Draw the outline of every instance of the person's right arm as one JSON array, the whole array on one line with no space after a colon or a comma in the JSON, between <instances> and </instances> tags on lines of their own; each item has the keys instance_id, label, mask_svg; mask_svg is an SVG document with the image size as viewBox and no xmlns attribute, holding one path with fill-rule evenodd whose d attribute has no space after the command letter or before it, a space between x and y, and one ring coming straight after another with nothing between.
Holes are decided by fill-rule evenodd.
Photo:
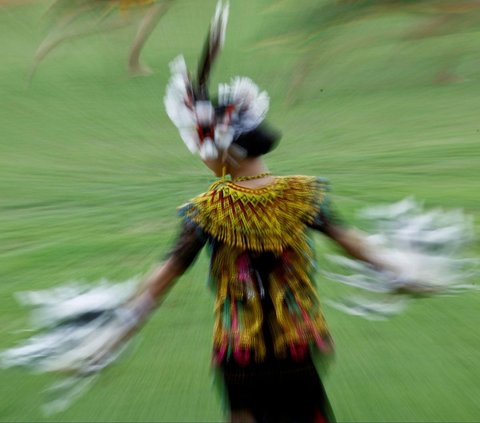
<instances>
[{"instance_id":1,"label":"person's right arm","mask_svg":"<svg viewBox=\"0 0 480 423\"><path fill-rule=\"evenodd\" d=\"M175 282L190 266L193 263L206 242L205 237L198 228L190 224L184 224L181 232L174 246L169 253L165 261L155 268L147 278L129 304L142 321L163 299Z\"/></svg>"},{"instance_id":2,"label":"person's right arm","mask_svg":"<svg viewBox=\"0 0 480 423\"><path fill-rule=\"evenodd\" d=\"M153 270L130 300L116 311L116 315L123 325L123 330L116 339L97 352L90 360L91 366L104 362L105 358L115 353L121 345L126 343L143 325L154 310L159 305L175 282L188 268L194 261L205 244L206 240L202 233L194 225L184 224L182 231L175 244L165 260Z\"/></svg>"}]
</instances>

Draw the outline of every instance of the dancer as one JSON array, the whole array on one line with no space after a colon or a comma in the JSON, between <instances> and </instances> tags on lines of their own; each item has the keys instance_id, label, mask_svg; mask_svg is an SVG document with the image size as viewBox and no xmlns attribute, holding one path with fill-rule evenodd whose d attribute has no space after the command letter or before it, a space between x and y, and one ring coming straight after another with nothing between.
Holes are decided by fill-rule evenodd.
<instances>
[{"instance_id":1,"label":"dancer","mask_svg":"<svg viewBox=\"0 0 480 423\"><path fill-rule=\"evenodd\" d=\"M195 81L190 77L184 59L180 56L171 63L172 74L165 98L167 112L191 152L198 153L205 164L219 179L204 192L180 208L183 229L167 258L132 296L124 287L96 287L87 292L57 289L43 295L36 293L25 300L45 311L37 314L37 322L48 328L47 334L33 339L23 346L4 352L1 357L4 366L27 365L46 371L71 371L76 377L60 387L73 386L75 396L86 382L115 359L125 344L142 326L176 281L194 261L203 246L208 245L211 256L210 277L216 293L213 341L213 363L219 370L226 389L231 422L333 422L335 418L315 363L316 356L330 356L333 352L333 342L323 315L314 283L314 254L310 230L318 231L335 241L350 256L368 265L368 272L383 275L382 287L390 294L429 294L444 288L411 272L410 262L380 247L341 222L329 199L327 182L321 178L306 176L274 176L267 168L262 158L278 144L279 133L264 122L269 105L268 95L247 78L235 77L230 84L219 85L217 104L210 99L207 86L211 68L223 44L228 8L218 4ZM450 231L442 236L459 235ZM414 227L426 225L424 219ZM440 271L448 275L446 266Z\"/></svg>"}]
</instances>

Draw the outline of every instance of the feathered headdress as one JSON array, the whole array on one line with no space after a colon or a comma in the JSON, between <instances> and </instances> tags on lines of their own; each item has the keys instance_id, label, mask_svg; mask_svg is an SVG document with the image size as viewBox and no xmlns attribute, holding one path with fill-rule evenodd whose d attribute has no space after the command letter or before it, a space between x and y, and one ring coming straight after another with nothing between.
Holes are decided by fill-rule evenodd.
<instances>
[{"instance_id":1,"label":"feathered headdress","mask_svg":"<svg viewBox=\"0 0 480 423\"><path fill-rule=\"evenodd\" d=\"M170 63L171 77L168 84L164 101L168 116L179 130L181 136L187 146L192 153L199 153L203 159L214 159L220 156L224 160L234 159L241 155L240 150L232 148L232 142L242 134L256 129L264 119L269 107L269 97L265 91L260 91L257 85L250 79L246 77L236 77L228 84L220 84L218 90L218 104L214 105L208 96L208 80L211 69L223 45L228 16L228 4L223 4L219 0L210 28L198 69L197 80L193 81L187 69L183 56L179 56Z\"/></svg>"}]
</instances>

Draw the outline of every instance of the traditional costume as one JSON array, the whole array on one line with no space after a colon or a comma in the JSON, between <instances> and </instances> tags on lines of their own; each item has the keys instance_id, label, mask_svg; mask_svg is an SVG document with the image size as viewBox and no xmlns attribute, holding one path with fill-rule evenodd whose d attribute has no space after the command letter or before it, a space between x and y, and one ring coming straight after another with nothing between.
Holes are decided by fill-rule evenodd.
<instances>
[{"instance_id":1,"label":"traditional costume","mask_svg":"<svg viewBox=\"0 0 480 423\"><path fill-rule=\"evenodd\" d=\"M223 372L231 408L252 410L258 421L277 421L275 416L287 416L305 421L314 421L314 416L331 422L332 416L323 388L312 361L312 352L318 350L329 355L332 351L332 343L320 306L313 279L314 267L314 253L309 233L310 228L325 232L332 221L326 193L326 182L320 179L302 176L276 177L270 185L257 189L246 188L225 179L213 184L208 191L192 200L180 209L184 228L177 247L172 251L188 267L203 245L207 242L211 256L210 276L215 295L215 322L213 340L213 361Z\"/></svg>"},{"instance_id":2,"label":"traditional costume","mask_svg":"<svg viewBox=\"0 0 480 423\"><path fill-rule=\"evenodd\" d=\"M178 246L171 252L177 257L183 257L185 268L191 263L203 244L207 243L211 254L210 279L216 295L213 343L213 361L222 370L231 410L249 410L258 421L279 421L280 417L305 421L331 421L333 417L323 387L312 360L311 350L332 351L332 345L312 277L314 269L314 253L308 229L326 230L330 221L326 181L317 178L302 176L276 177L271 184L257 189L246 188L224 178L212 185L209 190L180 208L184 228ZM199 153L205 160L218 158L235 163L245 156L258 155L259 151L252 153L261 136L268 137L262 123L268 110L269 98L249 78L235 77L230 84L220 84L217 105L209 99L207 85L210 69L223 43L228 8L219 6L213 21L196 81L192 81L181 56L171 64L172 75L165 99L166 110L190 150Z\"/></svg>"}]
</instances>

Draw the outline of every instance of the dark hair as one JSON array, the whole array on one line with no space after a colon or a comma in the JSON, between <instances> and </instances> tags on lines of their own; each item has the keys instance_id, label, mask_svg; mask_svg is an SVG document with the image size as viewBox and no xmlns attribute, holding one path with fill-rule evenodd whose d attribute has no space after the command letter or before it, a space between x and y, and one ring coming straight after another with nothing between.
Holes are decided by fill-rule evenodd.
<instances>
[{"instance_id":1,"label":"dark hair","mask_svg":"<svg viewBox=\"0 0 480 423\"><path fill-rule=\"evenodd\" d=\"M281 133L279 131L272 128L263 123L253 130L242 134L232 142L246 151L246 157L257 157L266 154L276 148L281 137Z\"/></svg>"}]
</instances>

